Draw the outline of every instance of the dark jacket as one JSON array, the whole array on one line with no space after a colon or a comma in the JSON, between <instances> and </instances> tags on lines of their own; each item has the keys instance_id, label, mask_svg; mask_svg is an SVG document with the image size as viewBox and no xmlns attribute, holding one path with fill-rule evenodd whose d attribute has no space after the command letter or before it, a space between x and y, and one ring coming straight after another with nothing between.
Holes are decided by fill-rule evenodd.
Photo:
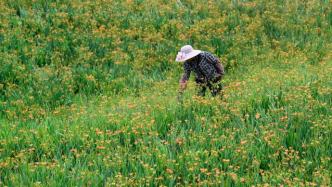
<instances>
[{"instance_id":1,"label":"dark jacket","mask_svg":"<svg viewBox=\"0 0 332 187\"><path fill-rule=\"evenodd\" d=\"M197 83L214 82L220 81L222 78L224 74L224 68L217 57L208 52L203 51L202 53L191 59L186 61L183 66L184 68L184 73L181 78L180 82L184 82L188 80L192 71L195 73L196 77L195 79Z\"/></svg>"}]
</instances>

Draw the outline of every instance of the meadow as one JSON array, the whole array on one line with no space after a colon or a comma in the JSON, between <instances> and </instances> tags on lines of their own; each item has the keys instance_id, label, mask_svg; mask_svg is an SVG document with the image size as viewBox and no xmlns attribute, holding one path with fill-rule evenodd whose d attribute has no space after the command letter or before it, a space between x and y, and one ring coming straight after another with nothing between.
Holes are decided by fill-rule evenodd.
<instances>
[{"instance_id":1,"label":"meadow","mask_svg":"<svg viewBox=\"0 0 332 187\"><path fill-rule=\"evenodd\" d=\"M251 1L229 0L94 0L1 0L0 8L0 186L331 186L332 180L332 0L278 0L274 1L256 0ZM220 58L226 69L225 86L223 99L196 96L196 89L193 79L184 95L183 103L177 102L178 81L182 72L182 64L174 62L178 50L185 44L190 44L196 48L212 52Z\"/></svg>"}]
</instances>

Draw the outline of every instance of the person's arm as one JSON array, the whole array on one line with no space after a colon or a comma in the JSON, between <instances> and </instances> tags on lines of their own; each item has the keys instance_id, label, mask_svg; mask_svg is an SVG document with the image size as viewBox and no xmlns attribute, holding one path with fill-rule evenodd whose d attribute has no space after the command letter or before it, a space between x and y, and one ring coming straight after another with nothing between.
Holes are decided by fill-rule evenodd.
<instances>
[{"instance_id":1,"label":"person's arm","mask_svg":"<svg viewBox=\"0 0 332 187\"><path fill-rule=\"evenodd\" d=\"M181 93L185 90L187 85L187 81L189 80L191 72L191 70L188 64L186 62L184 65L184 72L180 80L179 81L180 86L179 87L179 93Z\"/></svg>"},{"instance_id":2,"label":"person's arm","mask_svg":"<svg viewBox=\"0 0 332 187\"><path fill-rule=\"evenodd\" d=\"M215 66L217 73L221 75L222 76L225 74L223 65L220 63L219 59L217 59L217 63L216 61Z\"/></svg>"},{"instance_id":3,"label":"person's arm","mask_svg":"<svg viewBox=\"0 0 332 187\"><path fill-rule=\"evenodd\" d=\"M225 74L223 65L221 63L219 59L215 56L210 53L207 53L207 57L209 61L213 64L216 69L216 72L222 76Z\"/></svg>"},{"instance_id":4,"label":"person's arm","mask_svg":"<svg viewBox=\"0 0 332 187\"><path fill-rule=\"evenodd\" d=\"M185 80L180 80L179 85L180 83L179 89L179 93L183 93L187 86L187 81Z\"/></svg>"}]
</instances>

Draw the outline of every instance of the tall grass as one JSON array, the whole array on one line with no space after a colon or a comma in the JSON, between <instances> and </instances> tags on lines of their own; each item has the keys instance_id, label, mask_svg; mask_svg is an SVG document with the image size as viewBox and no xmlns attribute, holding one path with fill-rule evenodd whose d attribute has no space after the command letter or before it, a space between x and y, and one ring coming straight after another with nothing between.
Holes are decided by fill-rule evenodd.
<instances>
[{"instance_id":1,"label":"tall grass","mask_svg":"<svg viewBox=\"0 0 332 187\"><path fill-rule=\"evenodd\" d=\"M305 54L307 61L313 64L320 62L328 51L326 44L331 43L331 3L327 1L309 1L305 3L298 1L257 1L253 2L239 1L210 1L206 4L202 1L128 1L53 1L39 0L35 1L25 0L20 1L10 0L1 1L0 53L1 67L0 79L1 83L2 116L10 118L28 117L28 115L39 116L46 110L53 110L60 105L70 105L77 94L89 96L103 93L116 94L127 92L128 88L134 88L138 95L139 90L145 85L150 86L149 81L144 80L159 81L164 80L168 76L175 76L168 73L172 70L177 73L178 68L171 63L179 47L187 43L204 50L208 50L220 56L227 69L231 70L240 66L266 61L274 61L277 55L289 52L293 55Z\"/></svg>"},{"instance_id":2,"label":"tall grass","mask_svg":"<svg viewBox=\"0 0 332 187\"><path fill-rule=\"evenodd\" d=\"M0 126L0 185L9 186L176 186L190 185L221 186L281 185L292 186L331 186L331 148L332 62L332 5L330 1L203 1L199 0L163 1L91 1L5 0L0 2ZM195 97L195 85L191 82L181 105L175 100L178 79L182 70L180 65L173 63L176 53L183 44L191 44L197 48L210 51L220 57L227 71L224 81L226 87L223 99Z\"/></svg>"}]
</instances>

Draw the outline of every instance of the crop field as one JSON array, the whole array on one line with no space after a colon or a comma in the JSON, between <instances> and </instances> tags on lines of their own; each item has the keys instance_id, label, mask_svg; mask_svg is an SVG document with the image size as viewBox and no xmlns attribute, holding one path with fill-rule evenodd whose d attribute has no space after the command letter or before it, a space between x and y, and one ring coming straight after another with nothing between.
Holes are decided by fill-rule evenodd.
<instances>
[{"instance_id":1,"label":"crop field","mask_svg":"<svg viewBox=\"0 0 332 187\"><path fill-rule=\"evenodd\" d=\"M130 0L0 0L0 186L323 186L331 186L332 179L332 0L326 0ZM182 63L175 62L176 53L187 43L197 49L208 51L219 57L225 69L223 97L196 96L197 88L192 74L182 102L177 101L178 83L183 71Z\"/></svg>"}]
</instances>

